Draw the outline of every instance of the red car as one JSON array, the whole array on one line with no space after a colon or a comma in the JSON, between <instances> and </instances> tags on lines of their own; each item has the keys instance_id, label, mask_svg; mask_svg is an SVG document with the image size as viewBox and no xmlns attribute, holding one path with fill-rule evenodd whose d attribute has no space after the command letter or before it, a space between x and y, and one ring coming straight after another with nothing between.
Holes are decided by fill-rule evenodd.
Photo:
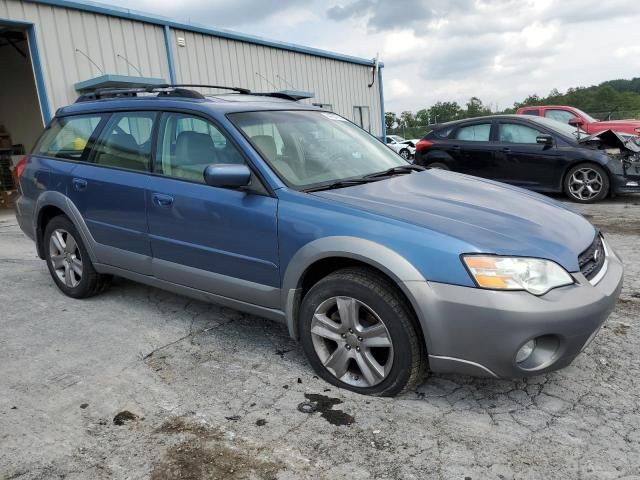
<instances>
[{"instance_id":1,"label":"red car","mask_svg":"<svg viewBox=\"0 0 640 480\"><path fill-rule=\"evenodd\" d=\"M582 111L576 108L567 106L533 106L529 107L522 107L517 110L515 114L526 115L541 116L579 127L589 134L595 134L609 129L618 132L622 132L634 135L640 135L640 120L631 119L625 120L600 121L594 118Z\"/></svg>"}]
</instances>

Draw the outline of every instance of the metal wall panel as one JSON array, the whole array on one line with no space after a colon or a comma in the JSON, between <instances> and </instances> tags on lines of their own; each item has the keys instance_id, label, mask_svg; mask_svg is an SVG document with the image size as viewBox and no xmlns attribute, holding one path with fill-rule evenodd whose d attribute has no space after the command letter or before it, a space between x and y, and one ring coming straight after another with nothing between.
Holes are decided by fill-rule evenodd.
<instances>
[{"instance_id":1,"label":"metal wall panel","mask_svg":"<svg viewBox=\"0 0 640 480\"><path fill-rule=\"evenodd\" d=\"M141 75L121 57L125 58L139 70L143 76L169 79L169 70L164 41L164 29L160 26L76 10L14 0L0 0L0 19L34 23L50 106L53 110L73 102L78 96L73 87L75 83L101 75L99 68L105 73L136 76ZM88 55L99 67L94 66L77 48Z\"/></svg>"},{"instance_id":2,"label":"metal wall panel","mask_svg":"<svg viewBox=\"0 0 640 480\"><path fill-rule=\"evenodd\" d=\"M377 74L373 87L369 88L372 78L371 67L295 52L183 30L173 29L173 45L178 83L204 83L243 87L258 91L267 91L293 89L315 92L315 97L307 102L331 104L334 111L353 120L353 106L369 106L371 130L374 135L382 135L379 85ZM179 36L185 39L185 47L179 47L177 41Z\"/></svg>"},{"instance_id":3,"label":"metal wall panel","mask_svg":"<svg viewBox=\"0 0 640 480\"><path fill-rule=\"evenodd\" d=\"M331 104L334 111L350 119L354 119L353 106L368 106L372 133L382 135L380 93L377 74L374 87L367 88L373 77L370 66L333 58L330 53L316 54L301 52L302 47L289 50L273 46L172 27L169 42L174 54L175 69L178 83L205 83L247 87L259 91L294 89L315 92L315 97L309 103ZM0 0L0 19L27 22L35 24L43 75L50 106L53 111L59 107L73 102L78 97L73 87L75 83L104 74L170 78L164 26L157 20L123 18L122 13L110 15L84 7L68 8L49 2L40 3L17 0ZM177 46L177 37L185 37L185 47ZM89 55L97 67L82 54Z\"/></svg>"}]
</instances>

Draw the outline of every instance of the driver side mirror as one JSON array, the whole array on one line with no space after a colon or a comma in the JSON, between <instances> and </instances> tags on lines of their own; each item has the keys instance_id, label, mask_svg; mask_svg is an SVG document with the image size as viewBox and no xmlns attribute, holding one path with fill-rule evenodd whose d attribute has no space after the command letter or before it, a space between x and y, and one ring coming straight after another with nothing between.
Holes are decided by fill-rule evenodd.
<instances>
[{"instance_id":1,"label":"driver side mirror","mask_svg":"<svg viewBox=\"0 0 640 480\"><path fill-rule=\"evenodd\" d=\"M213 164L206 167L204 171L204 179L207 185L224 188L236 188L236 189L248 186L250 184L251 176L251 171L246 165L234 164Z\"/></svg>"},{"instance_id":2,"label":"driver side mirror","mask_svg":"<svg viewBox=\"0 0 640 480\"><path fill-rule=\"evenodd\" d=\"M536 138L536 143L544 145L549 146L553 145L553 137L550 135L538 135Z\"/></svg>"},{"instance_id":3,"label":"driver side mirror","mask_svg":"<svg viewBox=\"0 0 640 480\"><path fill-rule=\"evenodd\" d=\"M568 124L575 127L580 127L584 124L583 120L578 117L574 117L568 121Z\"/></svg>"}]
</instances>

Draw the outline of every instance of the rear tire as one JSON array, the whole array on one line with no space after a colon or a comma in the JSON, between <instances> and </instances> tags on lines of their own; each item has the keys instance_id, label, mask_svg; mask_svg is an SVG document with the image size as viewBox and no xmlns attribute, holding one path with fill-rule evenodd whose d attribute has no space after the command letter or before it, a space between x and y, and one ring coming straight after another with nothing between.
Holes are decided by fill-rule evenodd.
<instances>
[{"instance_id":1,"label":"rear tire","mask_svg":"<svg viewBox=\"0 0 640 480\"><path fill-rule=\"evenodd\" d=\"M428 164L428 166L429 168L445 170L450 171L450 167L447 165L443 163L437 162L433 162L435 163Z\"/></svg>"},{"instance_id":2,"label":"rear tire","mask_svg":"<svg viewBox=\"0 0 640 480\"><path fill-rule=\"evenodd\" d=\"M383 396L393 396L415 387L424 377L427 364L425 346L412 310L394 284L380 274L370 269L354 267L337 271L324 278L311 288L302 301L299 318L299 329L303 351L316 372L329 383L361 394Z\"/></svg>"},{"instance_id":3,"label":"rear tire","mask_svg":"<svg viewBox=\"0 0 640 480\"><path fill-rule=\"evenodd\" d=\"M609 177L604 169L598 165L591 163L582 163L571 168L567 173L564 180L564 191L568 198L573 201L579 203L594 203L603 200L608 195L610 187Z\"/></svg>"},{"instance_id":4,"label":"rear tire","mask_svg":"<svg viewBox=\"0 0 640 480\"><path fill-rule=\"evenodd\" d=\"M111 276L99 274L94 268L82 239L74 224L65 215L59 215L50 220L46 226L44 236L44 247L47 265L53 280L61 291L68 296L79 299L94 296L107 288L111 280Z\"/></svg>"}]
</instances>

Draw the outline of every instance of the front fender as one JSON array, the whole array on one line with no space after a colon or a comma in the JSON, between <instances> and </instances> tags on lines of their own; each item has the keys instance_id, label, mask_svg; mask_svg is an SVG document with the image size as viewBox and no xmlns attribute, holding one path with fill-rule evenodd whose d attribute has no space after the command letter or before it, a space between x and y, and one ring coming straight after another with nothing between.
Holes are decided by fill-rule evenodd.
<instances>
[{"instance_id":1,"label":"front fender","mask_svg":"<svg viewBox=\"0 0 640 480\"><path fill-rule=\"evenodd\" d=\"M298 339L297 314L297 307L299 300L301 281L306 270L317 261L328 258L339 257L357 260L379 270L384 273L394 281L408 298L417 314L419 310L418 305L409 283L418 282L426 284L426 279L411 263L398 253L383 245L361 238L345 236L331 236L314 240L298 250L289 263L283 277L282 302L285 307L286 320L290 335L294 338Z\"/></svg>"}]
</instances>

